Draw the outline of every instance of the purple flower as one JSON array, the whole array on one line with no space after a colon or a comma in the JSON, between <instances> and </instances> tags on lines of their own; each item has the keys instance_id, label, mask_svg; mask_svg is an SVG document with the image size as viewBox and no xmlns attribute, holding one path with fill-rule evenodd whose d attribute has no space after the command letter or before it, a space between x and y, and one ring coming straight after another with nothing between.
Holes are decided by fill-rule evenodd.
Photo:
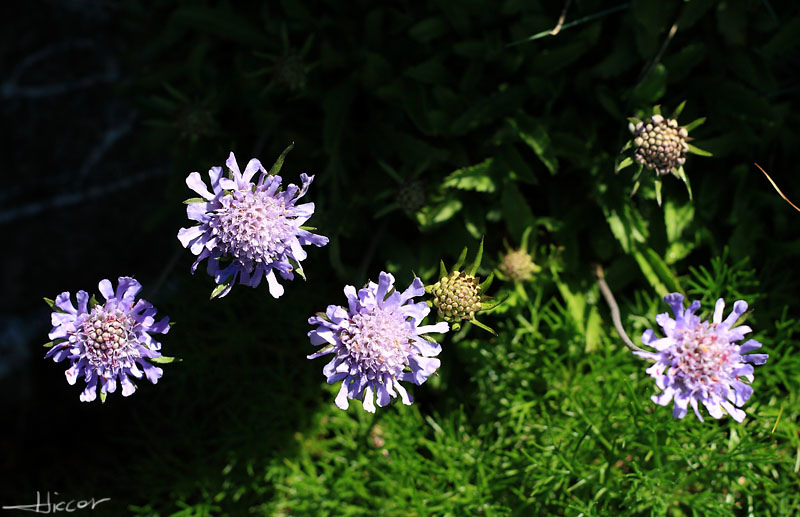
<instances>
[{"instance_id":1,"label":"purple flower","mask_svg":"<svg viewBox=\"0 0 800 517\"><path fill-rule=\"evenodd\" d=\"M52 357L56 362L69 359L72 365L65 373L69 383L73 386L79 376L83 376L87 386L80 396L80 401L89 402L95 400L97 394L96 389L99 381L102 401L110 393L116 392L118 379L122 387L123 396L130 396L136 388L129 376L140 378L144 376L155 385L164 371L149 362L171 362L173 358L163 357L160 352L161 344L152 337L151 333L167 334L169 327L169 317L154 321L156 310L148 301L135 299L136 294L141 290L141 284L131 277L119 277L116 293L110 281L104 278L99 284L99 290L106 300L103 304L98 303L83 290L77 292L77 310L72 303L69 292L60 293L54 302L49 301L54 311L51 317L53 328L49 334L53 343L45 358Z\"/></svg>"},{"instance_id":2,"label":"purple flower","mask_svg":"<svg viewBox=\"0 0 800 517\"><path fill-rule=\"evenodd\" d=\"M674 321L667 313L658 314L656 320L667 336L659 339L651 329L645 331L642 338L644 344L654 348L657 352L634 352L640 356L657 361L646 372L654 378L661 393L651 398L655 403L664 406L674 401L673 417L682 419L687 413L687 409L690 404L699 420L703 421L698 408L698 402L702 402L712 417L719 419L726 412L738 422L742 422L746 415L740 408L752 396L753 388L739 379L753 380L753 365L763 365L768 358L767 354L743 355L762 347L760 343L752 339L737 345L752 329L746 325L731 327L747 309L747 302L740 300L735 302L733 310L723 322L724 299L717 300L712 322L704 321L694 314L700 307L700 301L694 301L687 309L683 310L683 295L676 293L666 295L665 300L671 307L675 315Z\"/></svg>"},{"instance_id":3,"label":"purple flower","mask_svg":"<svg viewBox=\"0 0 800 517\"><path fill-rule=\"evenodd\" d=\"M242 174L232 152L226 163L232 174L231 178L222 177L222 167L212 167L209 172L212 192L208 190L199 173L193 172L186 179L187 186L203 197L190 200L187 209L188 218L201 224L190 228L182 228L177 235L184 247L188 247L197 257L191 269L193 274L201 260L208 259L207 270L218 285L212 296L226 296L236 282L256 288L265 276L271 296L278 298L285 291L276 278L275 271L284 279L293 280L293 270L304 276L300 262L307 257L304 245L324 246L329 240L325 237L311 233L302 226L314 213L314 203L295 204L307 191L313 179L305 174L300 175L302 187L290 184L284 192L280 190L282 180L280 176L267 174L258 159L251 159ZM258 182L254 184L251 179L260 171Z\"/></svg>"},{"instance_id":4,"label":"purple flower","mask_svg":"<svg viewBox=\"0 0 800 517\"><path fill-rule=\"evenodd\" d=\"M419 278L415 278L409 288L401 293L394 289L394 276L381 271L378 284L372 282L357 292L354 286L346 286L344 290L349 305L348 309L334 305L328 306L326 313L309 318L309 324L318 326L308 334L313 345L325 345L320 351L307 357L311 359L332 353L333 359L322 369L329 385L342 380L342 385L335 402L340 409L348 409L348 399L362 400L364 409L375 413L374 397L377 393L377 405L383 407L399 394L404 404L410 405L413 401L399 381L407 381L421 386L440 365L440 361L434 357L440 353L442 346L425 338L423 334L431 332L443 333L450 329L446 322L431 325L419 326L431 309L423 302L413 303L413 297L424 295L424 286Z\"/></svg>"}]
</instances>

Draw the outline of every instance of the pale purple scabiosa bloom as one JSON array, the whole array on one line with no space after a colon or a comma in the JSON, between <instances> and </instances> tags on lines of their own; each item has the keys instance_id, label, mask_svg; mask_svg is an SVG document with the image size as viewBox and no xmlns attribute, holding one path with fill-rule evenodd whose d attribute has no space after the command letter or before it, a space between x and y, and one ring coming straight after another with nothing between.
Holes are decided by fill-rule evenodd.
<instances>
[{"instance_id":1,"label":"pale purple scabiosa bloom","mask_svg":"<svg viewBox=\"0 0 800 517\"><path fill-rule=\"evenodd\" d=\"M694 314L700 307L700 301L693 301L687 309L683 308L683 295L673 292L664 298L671 307L676 319L671 319L667 313L659 314L656 319L666 337L658 338L650 328L641 336L644 344L654 348L657 352L633 352L637 355L657 361L646 372L654 378L661 393L652 397L654 403L665 406L674 401L673 417L683 419L690 404L700 421L704 421L698 409L698 402L702 403L712 417L719 419L726 412L738 422L742 422L746 415L740 408L751 396L753 388L739 379L753 380L753 365L763 365L768 358L767 354L747 354L761 347L760 343L752 339L738 344L751 329L748 325L733 326L748 307L744 300L736 301L732 311L723 321L724 299L717 299L712 321L703 321Z\"/></svg>"},{"instance_id":2,"label":"pale purple scabiosa bloom","mask_svg":"<svg viewBox=\"0 0 800 517\"><path fill-rule=\"evenodd\" d=\"M131 277L120 277L115 292L109 280L105 279L99 283L99 291L106 299L105 303L94 302L84 290L77 291L77 309L73 304L69 292L63 292L53 301L48 301L54 310L51 317L53 328L49 334L52 344L45 358L52 358L57 362L68 359L72 366L65 372L69 384L74 385L79 376L83 376L87 386L80 396L80 401L89 402L96 399L98 382L102 401L108 393L115 393L119 379L123 396L130 396L137 389L129 377L144 378L155 384L164 372L150 362L172 362L173 358L163 357L160 352L161 344L152 337L152 333L166 334L169 329L169 318L165 317L157 322L153 319L157 310L147 301L134 299L141 288L141 284Z\"/></svg>"},{"instance_id":3,"label":"pale purple scabiosa bloom","mask_svg":"<svg viewBox=\"0 0 800 517\"><path fill-rule=\"evenodd\" d=\"M271 295L277 299L285 290L276 278L275 271L284 279L292 281L294 271L304 277L300 262L308 256L303 245L324 246L329 241L326 237L314 234L301 227L314 213L314 203L295 204L305 194L314 177L301 173L301 188L291 183L284 191L280 190L282 180L280 176L267 174L259 160L251 159L242 174L239 168L232 152L226 163L233 177L225 178L221 167L214 167L209 170L211 192L196 171L186 178L186 184L203 198L190 201L187 208L188 218L201 224L190 228L182 228L177 235L184 247L188 247L197 257L191 269L193 274L201 260L208 259L207 270L218 285L211 297L227 295L237 280L242 284L256 288L265 276ZM261 173L256 184L251 181L257 172Z\"/></svg>"},{"instance_id":4,"label":"pale purple scabiosa bloom","mask_svg":"<svg viewBox=\"0 0 800 517\"><path fill-rule=\"evenodd\" d=\"M306 357L311 359L332 353L333 359L322 369L329 385L342 380L342 385L335 400L336 405L343 410L349 407L348 399L362 400L364 409L375 413L374 397L377 393L377 406L382 407L399 394L404 404L410 405L413 400L399 381L405 381L420 385L441 365L436 357L441 351L440 345L427 339L424 334L432 332L443 333L450 329L446 322L431 325L419 326L430 310L425 302L414 303L413 297L424 295L424 286L419 278L415 278L410 286L401 293L394 289L394 276L381 271L378 284L371 282L357 292L354 286L346 286L344 290L349 305L348 309L331 304L325 313L309 318L309 324L318 326L308 334L313 345L324 345L322 350Z\"/></svg>"}]
</instances>

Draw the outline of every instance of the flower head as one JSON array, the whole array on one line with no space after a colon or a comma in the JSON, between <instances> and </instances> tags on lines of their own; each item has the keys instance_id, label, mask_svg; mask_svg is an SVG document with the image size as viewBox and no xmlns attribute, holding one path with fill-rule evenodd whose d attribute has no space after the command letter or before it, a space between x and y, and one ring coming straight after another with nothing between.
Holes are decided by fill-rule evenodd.
<instances>
[{"instance_id":1,"label":"flower head","mask_svg":"<svg viewBox=\"0 0 800 517\"><path fill-rule=\"evenodd\" d=\"M655 170L658 175L668 174L671 170L684 164L689 146L687 141L688 133L686 129L679 126L675 119L668 119L659 114L655 114L643 121L631 122L630 128L634 138L634 158L637 163L649 169Z\"/></svg>"},{"instance_id":2,"label":"flower head","mask_svg":"<svg viewBox=\"0 0 800 517\"><path fill-rule=\"evenodd\" d=\"M395 198L396 203L406 215L413 218L415 214L425 206L426 202L426 192L424 183L421 180L415 179L413 180L404 182L397 191Z\"/></svg>"},{"instance_id":3,"label":"flower head","mask_svg":"<svg viewBox=\"0 0 800 517\"><path fill-rule=\"evenodd\" d=\"M80 396L81 401L88 402L96 399L98 381L102 401L108 393L116 391L118 379L122 387L123 396L130 396L136 388L129 376L144 378L155 384L164 372L161 368L155 366L150 362L171 362L175 359L164 357L160 352L161 344L152 337L152 333L166 334L169 329L169 317L154 321L156 310L148 301L135 299L142 285L131 277L120 277L115 292L109 280L105 279L99 283L99 290L106 300L103 304L98 303L83 290L77 292L77 308L72 304L70 292L63 292L53 301L47 300L54 310L51 317L53 328L49 334L52 344L45 345L51 347L45 357L52 357L56 362L69 359L72 365L66 372L67 381L74 385L78 377L83 376L87 386Z\"/></svg>"},{"instance_id":4,"label":"flower head","mask_svg":"<svg viewBox=\"0 0 800 517\"><path fill-rule=\"evenodd\" d=\"M743 406L753 392L752 387L741 380L753 381L753 365L763 365L768 358L767 354L747 354L761 347L760 343L752 339L738 344L752 329L746 325L732 326L747 309L747 302L740 300L735 302L733 310L726 319L722 319L725 303L723 299L717 300L712 322L704 321L694 314L700 307L699 301L694 301L684 311L682 294L674 293L665 297L665 301L671 306L676 319L671 319L667 313L659 314L656 318L666 337L658 338L650 328L641 336L644 344L654 348L657 352L634 352L638 355L656 361L647 371L662 392L651 398L655 403L664 406L674 401L673 417L682 419L687 413L687 409L690 404L699 420L703 421L698 408L698 401L703 404L711 416L718 419L726 412L738 422L742 422L746 415L739 407Z\"/></svg>"},{"instance_id":5,"label":"flower head","mask_svg":"<svg viewBox=\"0 0 800 517\"><path fill-rule=\"evenodd\" d=\"M329 241L326 237L314 234L302 226L314 213L314 203L295 204L305 194L314 177L301 174L301 188L291 183L285 191L281 190L282 178L276 174L289 147L281 156L269 175L257 159L250 160L243 173L239 170L234 154L230 154L226 164L233 175L229 178L223 177L221 167L213 167L209 172L212 191L208 190L199 173L193 172L186 179L187 186L203 197L189 200L187 210L188 218L201 224L190 228L182 228L177 235L184 247L188 247L197 258L192 266L192 274L202 260L208 259L207 270L218 285L212 296L226 296L236 282L256 288L265 276L268 283L270 294L277 299L285 291L276 278L275 271L284 279L293 280L295 271L304 276L300 262L308 256L303 245L324 246ZM250 181L260 171L257 183Z\"/></svg>"},{"instance_id":6,"label":"flower head","mask_svg":"<svg viewBox=\"0 0 800 517\"><path fill-rule=\"evenodd\" d=\"M505 277L516 282L523 282L531 280L535 274L541 270L541 267L534 263L529 253L524 249L516 249L504 255L498 267Z\"/></svg>"},{"instance_id":7,"label":"flower head","mask_svg":"<svg viewBox=\"0 0 800 517\"><path fill-rule=\"evenodd\" d=\"M657 203L661 205L662 176L670 173L684 182L691 200L692 193L688 177L684 168L687 153L710 157L711 154L691 144L690 132L704 122L706 118L700 118L681 127L677 120L686 104L684 100L673 112L670 116L664 116L660 106L653 107L651 115L642 118L630 117L628 127L632 135L630 140L624 145L622 152L632 150L633 154L618 162L617 171L636 163L637 171L634 176L634 185L631 197L637 192L641 184L643 169L655 171L653 179L645 177L647 183L652 183Z\"/></svg>"},{"instance_id":8,"label":"flower head","mask_svg":"<svg viewBox=\"0 0 800 517\"><path fill-rule=\"evenodd\" d=\"M344 292L348 300L348 308L330 304L325 312L309 318L309 324L318 326L308 333L312 345L325 347L307 358L312 359L331 353L334 358L322 369L329 385L342 380L342 385L335 400L336 405L343 410L348 408L348 399L362 400L364 409L370 412L376 411L373 396L377 394L377 406L383 407L399 394L404 404L410 405L413 400L399 381L405 381L420 385L441 365L436 357L441 351L441 345L427 339L424 334L432 332L442 333L450 330L447 323L419 326L430 310L425 302L414 303L413 297L424 295L423 283L417 277L403 293L394 290L394 276L381 271L378 284L371 282L364 288L357 291L354 286L346 286Z\"/></svg>"},{"instance_id":9,"label":"flower head","mask_svg":"<svg viewBox=\"0 0 800 517\"><path fill-rule=\"evenodd\" d=\"M449 273L441 260L439 278L436 283L425 287L425 291L434 297L429 304L437 308L439 319L450 322L454 330L460 330L462 321L467 321L491 333L496 335L495 331L477 320L475 315L482 311L496 307L504 300L492 301L490 297L484 294L493 281L494 273L490 273L488 277L482 282L476 274L481 262L483 254L483 238L474 261L464 272L459 269L463 265L468 249L464 248L459 258Z\"/></svg>"}]
</instances>

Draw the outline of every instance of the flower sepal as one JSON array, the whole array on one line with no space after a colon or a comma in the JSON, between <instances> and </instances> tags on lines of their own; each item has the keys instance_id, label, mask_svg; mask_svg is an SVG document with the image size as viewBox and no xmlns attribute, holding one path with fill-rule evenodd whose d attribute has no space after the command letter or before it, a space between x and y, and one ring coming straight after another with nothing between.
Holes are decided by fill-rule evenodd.
<instances>
[{"instance_id":1,"label":"flower sepal","mask_svg":"<svg viewBox=\"0 0 800 517\"><path fill-rule=\"evenodd\" d=\"M184 360L178 357L162 356L156 357L150 358L151 362L159 364L167 364L177 362L181 362Z\"/></svg>"},{"instance_id":2,"label":"flower sepal","mask_svg":"<svg viewBox=\"0 0 800 517\"><path fill-rule=\"evenodd\" d=\"M286 147L276 160L270 169L268 175L273 176L278 175L284 163L285 159L287 155L294 147L294 143L292 143Z\"/></svg>"}]
</instances>

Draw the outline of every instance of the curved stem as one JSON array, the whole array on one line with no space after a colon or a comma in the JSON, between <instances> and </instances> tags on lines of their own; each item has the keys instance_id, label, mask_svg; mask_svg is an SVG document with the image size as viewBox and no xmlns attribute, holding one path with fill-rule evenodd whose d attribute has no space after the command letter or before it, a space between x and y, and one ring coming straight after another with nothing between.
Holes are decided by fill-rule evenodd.
<instances>
[{"instance_id":1,"label":"curved stem","mask_svg":"<svg viewBox=\"0 0 800 517\"><path fill-rule=\"evenodd\" d=\"M597 282L604 297L609 306L611 313L613 323L618 333L630 350L634 352L646 352L645 350L634 344L625 331L622 325L619 308L610 289L604 279L604 275L602 267L598 264L596 267Z\"/></svg>"}]
</instances>

